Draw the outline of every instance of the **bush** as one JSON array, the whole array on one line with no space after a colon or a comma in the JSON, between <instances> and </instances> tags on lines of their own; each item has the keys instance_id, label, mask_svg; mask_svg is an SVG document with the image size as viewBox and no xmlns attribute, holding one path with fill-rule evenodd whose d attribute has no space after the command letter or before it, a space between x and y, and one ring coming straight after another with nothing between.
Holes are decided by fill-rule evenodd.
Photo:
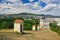
<instances>
[{"instance_id":1,"label":"bush","mask_svg":"<svg viewBox=\"0 0 60 40\"><path fill-rule=\"evenodd\" d=\"M32 30L32 20L24 20L24 24L23 29L26 30Z\"/></svg>"},{"instance_id":2,"label":"bush","mask_svg":"<svg viewBox=\"0 0 60 40\"><path fill-rule=\"evenodd\" d=\"M57 22L54 21L49 24L52 31L57 32L59 35L60 33L60 27L57 26Z\"/></svg>"},{"instance_id":3,"label":"bush","mask_svg":"<svg viewBox=\"0 0 60 40\"><path fill-rule=\"evenodd\" d=\"M10 23L8 22L4 22L0 24L0 29L6 29L4 28L8 29L10 25Z\"/></svg>"},{"instance_id":4,"label":"bush","mask_svg":"<svg viewBox=\"0 0 60 40\"><path fill-rule=\"evenodd\" d=\"M13 28L13 24L15 19L13 18L0 18L0 29L9 28Z\"/></svg>"}]
</instances>

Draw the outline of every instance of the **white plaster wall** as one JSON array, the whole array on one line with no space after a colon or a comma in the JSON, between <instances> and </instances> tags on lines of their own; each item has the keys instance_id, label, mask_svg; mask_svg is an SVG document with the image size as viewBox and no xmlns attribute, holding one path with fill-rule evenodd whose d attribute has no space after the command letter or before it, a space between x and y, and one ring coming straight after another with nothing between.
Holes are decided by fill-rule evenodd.
<instances>
[{"instance_id":1,"label":"white plaster wall","mask_svg":"<svg viewBox=\"0 0 60 40\"><path fill-rule=\"evenodd\" d=\"M39 28L41 27L37 26L37 30L41 29Z\"/></svg>"},{"instance_id":2,"label":"white plaster wall","mask_svg":"<svg viewBox=\"0 0 60 40\"><path fill-rule=\"evenodd\" d=\"M40 19L40 28L44 27L43 26L43 19Z\"/></svg>"},{"instance_id":3,"label":"white plaster wall","mask_svg":"<svg viewBox=\"0 0 60 40\"><path fill-rule=\"evenodd\" d=\"M20 24L18 23L14 23L14 31L16 31L20 33Z\"/></svg>"},{"instance_id":4,"label":"white plaster wall","mask_svg":"<svg viewBox=\"0 0 60 40\"><path fill-rule=\"evenodd\" d=\"M36 25L32 26L32 30L36 30L36 26L34 26Z\"/></svg>"},{"instance_id":5,"label":"white plaster wall","mask_svg":"<svg viewBox=\"0 0 60 40\"><path fill-rule=\"evenodd\" d=\"M56 25L60 26L60 22Z\"/></svg>"},{"instance_id":6,"label":"white plaster wall","mask_svg":"<svg viewBox=\"0 0 60 40\"><path fill-rule=\"evenodd\" d=\"M55 21L60 21L60 18L55 18Z\"/></svg>"},{"instance_id":7,"label":"white plaster wall","mask_svg":"<svg viewBox=\"0 0 60 40\"><path fill-rule=\"evenodd\" d=\"M58 26L60 26L60 18L55 18L55 22L56 21Z\"/></svg>"},{"instance_id":8,"label":"white plaster wall","mask_svg":"<svg viewBox=\"0 0 60 40\"><path fill-rule=\"evenodd\" d=\"M35 30L35 27L33 27L32 30Z\"/></svg>"}]
</instances>

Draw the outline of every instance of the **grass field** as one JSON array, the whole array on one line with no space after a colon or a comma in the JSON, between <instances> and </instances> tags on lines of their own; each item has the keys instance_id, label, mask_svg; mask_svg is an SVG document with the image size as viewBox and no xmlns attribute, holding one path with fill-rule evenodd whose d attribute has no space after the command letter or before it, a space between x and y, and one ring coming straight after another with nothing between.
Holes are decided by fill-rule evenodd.
<instances>
[{"instance_id":1,"label":"grass field","mask_svg":"<svg viewBox=\"0 0 60 40\"><path fill-rule=\"evenodd\" d=\"M0 40L60 40L60 36L55 32L51 31L52 30L45 28L43 28L37 31L25 31L24 30L25 34L17 34L17 33L12 30L14 29L7 29L9 30L4 29L0 30Z\"/></svg>"}]
</instances>

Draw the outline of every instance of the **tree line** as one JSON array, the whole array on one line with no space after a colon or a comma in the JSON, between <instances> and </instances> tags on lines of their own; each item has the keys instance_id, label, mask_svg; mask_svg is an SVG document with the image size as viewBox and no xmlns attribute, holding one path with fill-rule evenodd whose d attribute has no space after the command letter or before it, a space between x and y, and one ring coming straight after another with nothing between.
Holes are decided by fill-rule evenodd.
<instances>
[{"instance_id":1,"label":"tree line","mask_svg":"<svg viewBox=\"0 0 60 40\"><path fill-rule=\"evenodd\" d=\"M23 25L24 23L23 28L25 30L31 30L32 29L32 25L37 25L35 26L39 25L39 21L41 21L37 18L38 19L32 18L32 20L27 19L26 21L24 18L18 17L20 18L0 18L0 29L7 29L14 28L14 21L17 19L22 19L23 21Z\"/></svg>"}]
</instances>

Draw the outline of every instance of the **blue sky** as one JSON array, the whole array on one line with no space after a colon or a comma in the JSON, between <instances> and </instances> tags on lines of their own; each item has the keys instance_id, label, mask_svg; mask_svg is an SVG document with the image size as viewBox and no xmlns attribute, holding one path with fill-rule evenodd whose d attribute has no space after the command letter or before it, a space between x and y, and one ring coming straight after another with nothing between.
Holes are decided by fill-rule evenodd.
<instances>
[{"instance_id":1,"label":"blue sky","mask_svg":"<svg viewBox=\"0 0 60 40\"><path fill-rule=\"evenodd\" d=\"M41 14L49 14L56 15L60 15L60 10L59 12L60 8L60 0L0 0L0 10L1 8L0 13L1 15L2 13L5 14L11 14L24 12L30 13ZM28 11L27 12L27 10L28 10ZM8 11L8 12L7 13L7 11Z\"/></svg>"},{"instance_id":2,"label":"blue sky","mask_svg":"<svg viewBox=\"0 0 60 40\"><path fill-rule=\"evenodd\" d=\"M40 6L45 7L47 4L46 3L41 1L40 3L42 4L39 4ZM30 3L30 1L28 0L20 0L24 3L22 4L26 3ZM33 0L32 3L37 2L39 1L37 0ZM0 3L3 3L1 2L5 0L0 0ZM12 2L5 2L8 3L14 3Z\"/></svg>"},{"instance_id":3,"label":"blue sky","mask_svg":"<svg viewBox=\"0 0 60 40\"><path fill-rule=\"evenodd\" d=\"M0 0L1 3L2 0Z\"/></svg>"}]
</instances>

